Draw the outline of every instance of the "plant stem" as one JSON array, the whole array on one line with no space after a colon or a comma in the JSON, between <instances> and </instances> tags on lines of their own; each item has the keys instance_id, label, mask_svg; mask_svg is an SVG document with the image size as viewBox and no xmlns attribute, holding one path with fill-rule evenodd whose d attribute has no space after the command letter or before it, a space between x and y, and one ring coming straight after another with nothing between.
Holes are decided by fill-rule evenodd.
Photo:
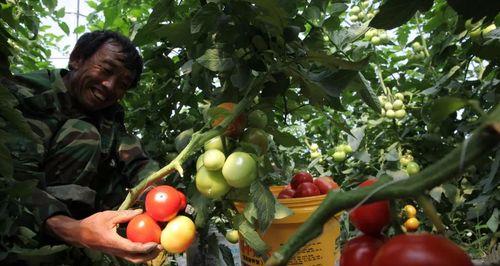
<instances>
[{"instance_id":1,"label":"plant stem","mask_svg":"<svg viewBox=\"0 0 500 266\"><path fill-rule=\"evenodd\" d=\"M446 228L432 202L427 196L423 195L419 195L416 199L420 206L423 210L425 215L426 215L436 228L438 233L440 234L444 234L446 230Z\"/></svg>"},{"instance_id":2,"label":"plant stem","mask_svg":"<svg viewBox=\"0 0 500 266\"><path fill-rule=\"evenodd\" d=\"M367 199L366 203L383 200L411 197L414 197L448 180L459 176L464 169L480 158L487 155L494 150L499 147L500 139L500 104L495 108L479 128L475 130L471 137L440 160L424 169L419 173L407 179L399 180L388 185L383 189L377 191L371 197ZM381 178L380 181L371 186L357 189L346 192L329 192L323 202L313 213L306 222L301 225L294 235L267 260L265 265L269 266L280 265L285 265L292 256L303 246L311 240L320 235L324 224L336 214L343 210L354 207L376 189L388 182L387 178Z\"/></svg>"},{"instance_id":3,"label":"plant stem","mask_svg":"<svg viewBox=\"0 0 500 266\"><path fill-rule=\"evenodd\" d=\"M421 22L420 21L419 17L419 13L418 11L415 15L415 19L417 24L417 29L419 33L420 38L422 43L422 47L424 48L424 52L427 58L431 57L427 46L426 39L425 39L422 31L420 27Z\"/></svg>"}]
</instances>

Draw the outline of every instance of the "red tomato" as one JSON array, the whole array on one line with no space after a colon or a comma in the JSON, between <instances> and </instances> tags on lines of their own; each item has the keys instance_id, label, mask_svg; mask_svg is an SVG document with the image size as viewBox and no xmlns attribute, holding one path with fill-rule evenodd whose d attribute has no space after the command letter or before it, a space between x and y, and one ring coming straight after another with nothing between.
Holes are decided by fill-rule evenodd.
<instances>
[{"instance_id":1,"label":"red tomato","mask_svg":"<svg viewBox=\"0 0 500 266\"><path fill-rule=\"evenodd\" d=\"M295 197L296 198L304 197L308 197L313 196L320 195L321 193L318 187L313 183L309 182L306 182L299 185L296 190Z\"/></svg>"},{"instance_id":2,"label":"red tomato","mask_svg":"<svg viewBox=\"0 0 500 266\"><path fill-rule=\"evenodd\" d=\"M432 235L427 233L421 234L404 234L396 236L392 238L380 248L373 261L372 266L398 266L402 265L409 266L471 266L473 265L467 254L459 247L451 241L441 236Z\"/></svg>"},{"instance_id":3,"label":"red tomato","mask_svg":"<svg viewBox=\"0 0 500 266\"><path fill-rule=\"evenodd\" d=\"M180 202L179 211L184 211L187 205L187 200L185 196L182 192L178 191L177 191L179 195L180 199Z\"/></svg>"},{"instance_id":4,"label":"red tomato","mask_svg":"<svg viewBox=\"0 0 500 266\"><path fill-rule=\"evenodd\" d=\"M293 189L297 189L298 186L303 183L308 182L312 183L313 182L313 178L312 175L306 172L298 172L293 176L290 184Z\"/></svg>"},{"instance_id":5,"label":"red tomato","mask_svg":"<svg viewBox=\"0 0 500 266\"><path fill-rule=\"evenodd\" d=\"M371 265L373 260L379 249L384 243L381 236L376 237L367 235L362 235L348 241L343 247L340 259L340 266L367 266Z\"/></svg>"},{"instance_id":6,"label":"red tomato","mask_svg":"<svg viewBox=\"0 0 500 266\"><path fill-rule=\"evenodd\" d=\"M314 179L313 183L318 187L321 193L322 194L326 194L330 190L338 189L339 187L337 183L333 181L334 180L330 177L324 176L323 177L319 177Z\"/></svg>"},{"instance_id":7,"label":"red tomato","mask_svg":"<svg viewBox=\"0 0 500 266\"><path fill-rule=\"evenodd\" d=\"M144 243L153 242L160 243L160 239L162 230L153 218L148 215L144 213L136 216L131 220L129 222L126 229L126 235L128 239L134 242L139 242Z\"/></svg>"},{"instance_id":8,"label":"red tomato","mask_svg":"<svg viewBox=\"0 0 500 266\"><path fill-rule=\"evenodd\" d=\"M225 131L224 135L235 138L241 135L246 125L246 118L245 116L241 114L234 119L231 124L229 124ZM235 104L231 102L226 102L217 106L218 108L222 108L230 112L234 111ZM217 118L216 117L212 123L212 127L214 127L220 124L225 119L226 115L225 115L220 114Z\"/></svg>"},{"instance_id":9,"label":"red tomato","mask_svg":"<svg viewBox=\"0 0 500 266\"><path fill-rule=\"evenodd\" d=\"M366 234L373 235L378 235L384 227L388 225L390 221L389 201L380 201L376 202L365 204L357 208L352 210L349 215L350 220L356 228ZM364 182L360 184L360 187L370 186L378 180L376 179L369 179Z\"/></svg>"},{"instance_id":10,"label":"red tomato","mask_svg":"<svg viewBox=\"0 0 500 266\"><path fill-rule=\"evenodd\" d=\"M170 186L163 185L154 188L146 194L145 207L146 211L151 217L157 221L162 222L168 221L174 218L179 210L179 206L181 205L181 199L177 190Z\"/></svg>"},{"instance_id":11,"label":"red tomato","mask_svg":"<svg viewBox=\"0 0 500 266\"><path fill-rule=\"evenodd\" d=\"M295 190L290 187L286 187L278 194L277 198L279 199L286 198L293 198L296 192L295 191Z\"/></svg>"}]
</instances>

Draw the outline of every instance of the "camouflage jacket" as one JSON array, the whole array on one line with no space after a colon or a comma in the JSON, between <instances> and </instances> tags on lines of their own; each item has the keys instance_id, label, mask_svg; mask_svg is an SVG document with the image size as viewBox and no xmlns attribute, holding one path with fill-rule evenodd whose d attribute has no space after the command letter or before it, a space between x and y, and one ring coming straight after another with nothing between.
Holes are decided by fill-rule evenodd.
<instances>
[{"instance_id":1,"label":"camouflage jacket","mask_svg":"<svg viewBox=\"0 0 500 266\"><path fill-rule=\"evenodd\" d=\"M122 107L117 104L94 113L87 113L78 108L78 105L68 92L61 78L68 70L46 70L15 76L13 80L0 80L1 84L9 89L19 102L18 108L26 119L41 143L37 143L21 136L7 140L7 146L11 153L14 163L14 178L18 180L38 179L38 187L25 202L40 226L48 217L58 214L64 214L80 219L100 210L113 208L123 200L125 189L158 169L157 163L147 157L137 139L126 131L124 124L124 115Z\"/></svg>"}]
</instances>

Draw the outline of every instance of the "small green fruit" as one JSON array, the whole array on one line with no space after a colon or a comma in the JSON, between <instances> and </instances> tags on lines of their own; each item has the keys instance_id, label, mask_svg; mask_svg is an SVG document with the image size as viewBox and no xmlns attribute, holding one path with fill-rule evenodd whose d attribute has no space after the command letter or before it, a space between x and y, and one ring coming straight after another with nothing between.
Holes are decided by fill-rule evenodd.
<instances>
[{"instance_id":1,"label":"small green fruit","mask_svg":"<svg viewBox=\"0 0 500 266\"><path fill-rule=\"evenodd\" d=\"M207 170L212 171L216 171L222 169L223 166L226 159L224 153L219 150L215 149L211 149L211 150L206 151L203 156L203 164Z\"/></svg>"},{"instance_id":2,"label":"small green fruit","mask_svg":"<svg viewBox=\"0 0 500 266\"><path fill-rule=\"evenodd\" d=\"M417 163L412 161L413 162L409 162L406 167L406 171L407 171L409 175L413 175L418 173L419 171L420 173L420 167Z\"/></svg>"},{"instance_id":3,"label":"small green fruit","mask_svg":"<svg viewBox=\"0 0 500 266\"><path fill-rule=\"evenodd\" d=\"M394 95L396 99L398 99L402 101L404 100L404 95L401 93L397 93Z\"/></svg>"},{"instance_id":4,"label":"small green fruit","mask_svg":"<svg viewBox=\"0 0 500 266\"><path fill-rule=\"evenodd\" d=\"M377 45L380 44L381 41L379 37L378 36L374 36L373 38L372 36L371 42L373 45Z\"/></svg>"},{"instance_id":5,"label":"small green fruit","mask_svg":"<svg viewBox=\"0 0 500 266\"><path fill-rule=\"evenodd\" d=\"M406 111L404 109L400 109L400 110L395 111L395 118L400 119L404 118L406 115Z\"/></svg>"},{"instance_id":6,"label":"small green fruit","mask_svg":"<svg viewBox=\"0 0 500 266\"><path fill-rule=\"evenodd\" d=\"M386 117L391 119L395 117L395 112L392 110L387 110L386 113Z\"/></svg>"},{"instance_id":7,"label":"small green fruit","mask_svg":"<svg viewBox=\"0 0 500 266\"><path fill-rule=\"evenodd\" d=\"M398 100L395 100L392 104L393 109L396 110L400 110L404 105L404 104L401 100L397 99Z\"/></svg>"},{"instance_id":8,"label":"small green fruit","mask_svg":"<svg viewBox=\"0 0 500 266\"><path fill-rule=\"evenodd\" d=\"M393 106L390 102L386 102L384 105L384 109L388 110L392 110L393 108Z\"/></svg>"},{"instance_id":9,"label":"small green fruit","mask_svg":"<svg viewBox=\"0 0 500 266\"><path fill-rule=\"evenodd\" d=\"M338 162L341 162L345 160L346 158L346 153L343 151L336 151L333 155L333 159Z\"/></svg>"},{"instance_id":10,"label":"small green fruit","mask_svg":"<svg viewBox=\"0 0 500 266\"><path fill-rule=\"evenodd\" d=\"M353 8L352 6L351 13L351 14L355 14L353 15L360 13L361 10L359 6L354 6Z\"/></svg>"}]
</instances>

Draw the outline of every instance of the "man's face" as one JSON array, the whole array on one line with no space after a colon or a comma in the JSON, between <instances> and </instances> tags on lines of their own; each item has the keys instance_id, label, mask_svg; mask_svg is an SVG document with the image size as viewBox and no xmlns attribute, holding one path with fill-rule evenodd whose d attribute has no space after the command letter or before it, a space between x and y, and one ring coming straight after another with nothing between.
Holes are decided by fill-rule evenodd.
<instances>
[{"instance_id":1,"label":"man's face","mask_svg":"<svg viewBox=\"0 0 500 266\"><path fill-rule=\"evenodd\" d=\"M133 79L131 71L126 68L122 63L124 56L121 52L121 46L114 42L110 41L103 44L91 57L84 61L70 62L74 69L69 78L69 90L71 94L83 107L89 111L96 111L107 107L115 103L123 97L125 92L131 85Z\"/></svg>"}]
</instances>

